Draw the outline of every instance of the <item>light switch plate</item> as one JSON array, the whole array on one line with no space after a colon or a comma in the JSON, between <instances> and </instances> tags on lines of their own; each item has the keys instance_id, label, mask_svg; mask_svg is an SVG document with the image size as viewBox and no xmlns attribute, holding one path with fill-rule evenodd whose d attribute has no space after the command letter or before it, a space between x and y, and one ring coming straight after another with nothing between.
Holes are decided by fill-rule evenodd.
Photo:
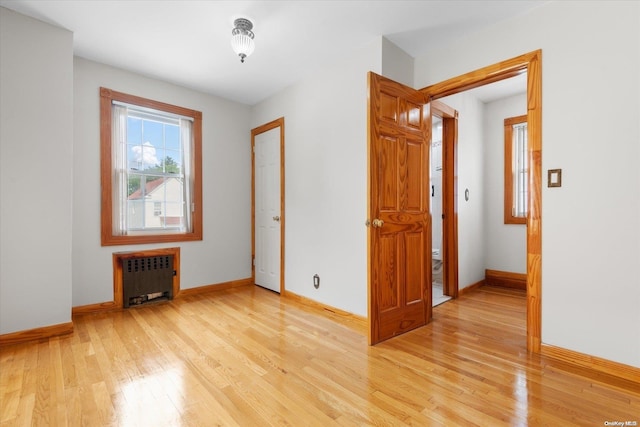
<instances>
[{"instance_id":1,"label":"light switch plate","mask_svg":"<svg viewBox=\"0 0 640 427\"><path fill-rule=\"evenodd\" d=\"M552 169L548 170L548 187L561 187L562 183L562 169Z\"/></svg>"}]
</instances>

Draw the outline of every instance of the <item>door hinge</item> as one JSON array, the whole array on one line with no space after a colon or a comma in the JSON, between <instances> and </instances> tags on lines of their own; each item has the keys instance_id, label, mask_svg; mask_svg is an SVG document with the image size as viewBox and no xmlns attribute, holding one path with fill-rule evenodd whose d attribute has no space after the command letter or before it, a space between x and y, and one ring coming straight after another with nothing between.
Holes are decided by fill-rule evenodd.
<instances>
[{"instance_id":1,"label":"door hinge","mask_svg":"<svg viewBox=\"0 0 640 427\"><path fill-rule=\"evenodd\" d=\"M252 264L254 268L256 264L256 262L255 257L252 258Z\"/></svg>"}]
</instances>

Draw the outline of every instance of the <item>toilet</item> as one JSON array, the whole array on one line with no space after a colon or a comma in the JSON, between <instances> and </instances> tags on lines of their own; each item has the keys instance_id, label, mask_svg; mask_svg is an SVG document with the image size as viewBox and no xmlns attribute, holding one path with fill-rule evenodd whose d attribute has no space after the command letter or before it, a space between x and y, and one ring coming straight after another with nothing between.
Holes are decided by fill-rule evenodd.
<instances>
[{"instance_id":1,"label":"toilet","mask_svg":"<svg viewBox=\"0 0 640 427\"><path fill-rule=\"evenodd\" d=\"M441 254L439 249L432 249L432 281L441 284L443 283L443 264Z\"/></svg>"}]
</instances>

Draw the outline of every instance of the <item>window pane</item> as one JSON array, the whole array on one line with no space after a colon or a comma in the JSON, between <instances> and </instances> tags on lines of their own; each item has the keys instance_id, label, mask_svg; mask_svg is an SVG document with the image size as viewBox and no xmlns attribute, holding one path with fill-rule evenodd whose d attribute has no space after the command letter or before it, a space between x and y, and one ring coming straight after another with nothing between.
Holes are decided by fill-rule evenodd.
<instances>
[{"instance_id":1,"label":"window pane","mask_svg":"<svg viewBox=\"0 0 640 427\"><path fill-rule=\"evenodd\" d=\"M128 153L127 151L128 159L127 164L129 169L140 170L140 171L152 168L156 166L160 163L158 159L156 147L149 142L142 143L144 144L132 145L128 144Z\"/></svg>"},{"instance_id":2,"label":"window pane","mask_svg":"<svg viewBox=\"0 0 640 427\"><path fill-rule=\"evenodd\" d=\"M143 141L157 147L163 147L163 124L155 121L145 120L143 122Z\"/></svg>"},{"instance_id":3,"label":"window pane","mask_svg":"<svg viewBox=\"0 0 640 427\"><path fill-rule=\"evenodd\" d=\"M128 230L138 230L144 228L144 200L136 199L138 200L128 200L127 207L128 220L127 227Z\"/></svg>"},{"instance_id":4,"label":"window pane","mask_svg":"<svg viewBox=\"0 0 640 427\"><path fill-rule=\"evenodd\" d=\"M129 230L138 230L176 228L182 229L184 225L184 194L185 190L181 173L183 169L180 130L174 118L163 119L161 112L138 111L131 109L129 115L128 122L133 126L128 132L128 145L129 187L128 200L130 208L127 210L129 217L126 222Z\"/></svg>"},{"instance_id":5,"label":"window pane","mask_svg":"<svg viewBox=\"0 0 640 427\"><path fill-rule=\"evenodd\" d=\"M165 173L174 174L182 174L182 155L180 151L166 150L165 153L166 155L163 164L165 168Z\"/></svg>"},{"instance_id":6,"label":"window pane","mask_svg":"<svg viewBox=\"0 0 640 427\"><path fill-rule=\"evenodd\" d=\"M131 173L128 177L129 189L128 204L129 208L127 211L129 216L127 222L129 230L135 230L182 227L184 223L184 189L183 180L178 177L170 177L166 178L160 175L141 173Z\"/></svg>"},{"instance_id":7,"label":"window pane","mask_svg":"<svg viewBox=\"0 0 640 427\"><path fill-rule=\"evenodd\" d=\"M136 145L142 145L142 120L135 118L129 116L127 120L127 140L129 144Z\"/></svg>"},{"instance_id":8,"label":"window pane","mask_svg":"<svg viewBox=\"0 0 640 427\"><path fill-rule=\"evenodd\" d=\"M141 183L141 176L138 174L128 174L127 178L128 188L127 192L128 200L134 200L142 198Z\"/></svg>"},{"instance_id":9,"label":"window pane","mask_svg":"<svg viewBox=\"0 0 640 427\"><path fill-rule=\"evenodd\" d=\"M165 217L166 227L184 227L184 205L181 201L173 202L168 201L165 206L166 206Z\"/></svg>"},{"instance_id":10,"label":"window pane","mask_svg":"<svg viewBox=\"0 0 640 427\"><path fill-rule=\"evenodd\" d=\"M528 164L527 149L527 123L513 125L513 170L514 184L513 186L514 216L519 217L526 217L527 213Z\"/></svg>"},{"instance_id":11,"label":"window pane","mask_svg":"<svg viewBox=\"0 0 640 427\"><path fill-rule=\"evenodd\" d=\"M180 130L179 126L171 125L167 125L165 128L165 148L169 150L175 150L180 151L181 147L180 146Z\"/></svg>"},{"instance_id":12,"label":"window pane","mask_svg":"<svg viewBox=\"0 0 640 427\"><path fill-rule=\"evenodd\" d=\"M166 153L163 147L159 146L155 151L156 163L153 164L149 169L160 172L164 173L165 172L164 168L164 164L166 159Z\"/></svg>"}]
</instances>

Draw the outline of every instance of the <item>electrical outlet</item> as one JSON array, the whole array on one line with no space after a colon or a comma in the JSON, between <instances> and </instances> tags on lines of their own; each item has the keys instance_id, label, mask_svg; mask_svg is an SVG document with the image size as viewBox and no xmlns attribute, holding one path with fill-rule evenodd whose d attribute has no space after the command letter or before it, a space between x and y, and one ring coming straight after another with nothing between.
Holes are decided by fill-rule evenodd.
<instances>
[{"instance_id":1,"label":"electrical outlet","mask_svg":"<svg viewBox=\"0 0 640 427\"><path fill-rule=\"evenodd\" d=\"M320 285L320 278L318 274L315 274L313 277L313 284L316 289L318 289Z\"/></svg>"}]
</instances>

